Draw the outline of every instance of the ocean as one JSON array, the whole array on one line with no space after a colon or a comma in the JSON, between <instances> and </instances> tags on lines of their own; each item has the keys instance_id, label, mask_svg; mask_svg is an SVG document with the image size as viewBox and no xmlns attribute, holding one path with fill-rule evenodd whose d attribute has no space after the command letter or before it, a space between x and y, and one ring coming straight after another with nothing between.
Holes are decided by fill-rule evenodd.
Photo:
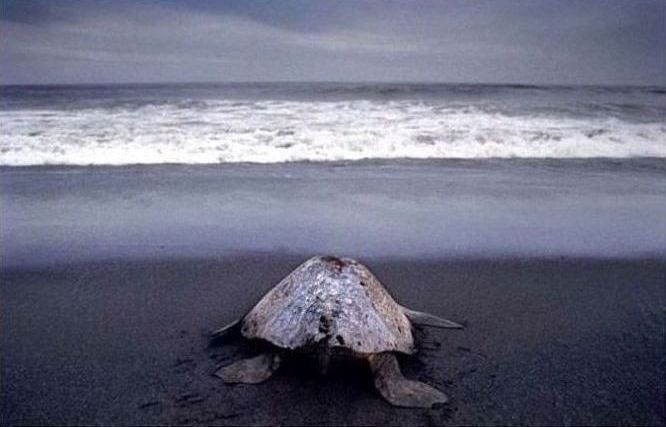
<instances>
[{"instance_id":1,"label":"ocean","mask_svg":"<svg viewBox=\"0 0 666 427\"><path fill-rule=\"evenodd\" d=\"M81 165L261 163L308 161L350 161L363 159L596 158L666 157L666 89L655 87L558 87L507 85L266 83L262 84L216 84L1 87L0 92L0 165Z\"/></svg>"},{"instance_id":2,"label":"ocean","mask_svg":"<svg viewBox=\"0 0 666 427\"><path fill-rule=\"evenodd\" d=\"M4 265L74 262L88 259L214 257L255 251L304 254L333 253L367 258L540 257L664 257L666 246L666 89L653 87L559 87L482 85L278 83L274 84L109 85L105 86L2 87L0 99L0 253Z\"/></svg>"}]
</instances>

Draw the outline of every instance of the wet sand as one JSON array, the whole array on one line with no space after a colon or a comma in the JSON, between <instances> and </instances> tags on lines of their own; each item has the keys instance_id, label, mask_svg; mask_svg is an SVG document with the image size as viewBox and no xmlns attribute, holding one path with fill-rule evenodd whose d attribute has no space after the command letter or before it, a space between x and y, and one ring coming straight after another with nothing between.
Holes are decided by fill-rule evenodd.
<instances>
[{"instance_id":1,"label":"wet sand","mask_svg":"<svg viewBox=\"0 0 666 427\"><path fill-rule=\"evenodd\" d=\"M398 301L412 308L432 312L467 325L464 331L426 330L418 334L421 350L417 357L400 359L405 374L436 386L449 394L450 404L429 410L393 408L374 391L366 366L339 362L327 377L321 377L308 359L292 360L265 384L228 386L211 375L218 366L252 353L253 347L239 342L209 347L206 332L238 317L266 291L307 256L267 252L207 259L168 258L147 260L138 258L31 266L4 267L1 271L1 424L532 424L607 424L665 425L664 397L666 392L664 325L666 265L665 259L587 259L583 258L433 259L424 262L383 259L365 259Z\"/></svg>"}]
</instances>

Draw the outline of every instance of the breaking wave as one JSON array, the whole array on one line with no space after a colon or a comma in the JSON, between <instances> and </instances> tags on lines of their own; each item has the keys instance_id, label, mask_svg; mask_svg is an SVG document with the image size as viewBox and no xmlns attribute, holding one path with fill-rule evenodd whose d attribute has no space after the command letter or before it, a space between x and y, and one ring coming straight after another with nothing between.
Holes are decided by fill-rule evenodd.
<instances>
[{"instance_id":1,"label":"breaking wave","mask_svg":"<svg viewBox=\"0 0 666 427\"><path fill-rule=\"evenodd\" d=\"M666 157L666 123L657 121L626 120L615 114L560 114L556 111L511 111L491 106L444 102L426 102L415 100L346 100L338 101L248 100L179 101L137 105L100 106L85 108L22 108L1 110L0 164L7 166L60 164L67 165L103 165L181 163L188 164L245 162L342 161L366 159L418 158L517 158Z\"/></svg>"}]
</instances>

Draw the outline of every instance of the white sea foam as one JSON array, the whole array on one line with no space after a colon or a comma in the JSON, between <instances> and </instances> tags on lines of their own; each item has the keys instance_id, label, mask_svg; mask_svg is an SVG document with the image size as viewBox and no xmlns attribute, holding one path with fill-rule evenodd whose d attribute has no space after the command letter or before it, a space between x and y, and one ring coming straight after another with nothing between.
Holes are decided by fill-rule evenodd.
<instances>
[{"instance_id":1,"label":"white sea foam","mask_svg":"<svg viewBox=\"0 0 666 427\"><path fill-rule=\"evenodd\" d=\"M494 109L471 106L401 100L387 102L356 100L332 102L308 101L228 101L168 103L135 107L60 109L17 109L1 111L0 165L28 165L61 164L78 165L176 163L272 162L353 160L375 158L510 158L666 157L666 124L653 122L645 123L626 121L616 117L591 117L530 113L510 114Z\"/></svg>"}]
</instances>

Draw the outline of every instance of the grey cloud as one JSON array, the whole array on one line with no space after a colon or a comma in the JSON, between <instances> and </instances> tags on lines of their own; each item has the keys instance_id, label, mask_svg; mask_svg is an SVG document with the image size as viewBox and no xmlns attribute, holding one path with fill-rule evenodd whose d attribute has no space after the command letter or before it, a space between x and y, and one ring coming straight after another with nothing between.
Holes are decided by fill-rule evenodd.
<instances>
[{"instance_id":1,"label":"grey cloud","mask_svg":"<svg viewBox=\"0 0 666 427\"><path fill-rule=\"evenodd\" d=\"M664 53L666 2L504 2L248 2L246 7L234 3L176 3L160 2L99 2L15 3L3 9L0 22L0 83L57 83L151 81L326 80L331 81L366 80L467 81L478 82L629 84L666 84L666 63Z\"/></svg>"}]
</instances>

